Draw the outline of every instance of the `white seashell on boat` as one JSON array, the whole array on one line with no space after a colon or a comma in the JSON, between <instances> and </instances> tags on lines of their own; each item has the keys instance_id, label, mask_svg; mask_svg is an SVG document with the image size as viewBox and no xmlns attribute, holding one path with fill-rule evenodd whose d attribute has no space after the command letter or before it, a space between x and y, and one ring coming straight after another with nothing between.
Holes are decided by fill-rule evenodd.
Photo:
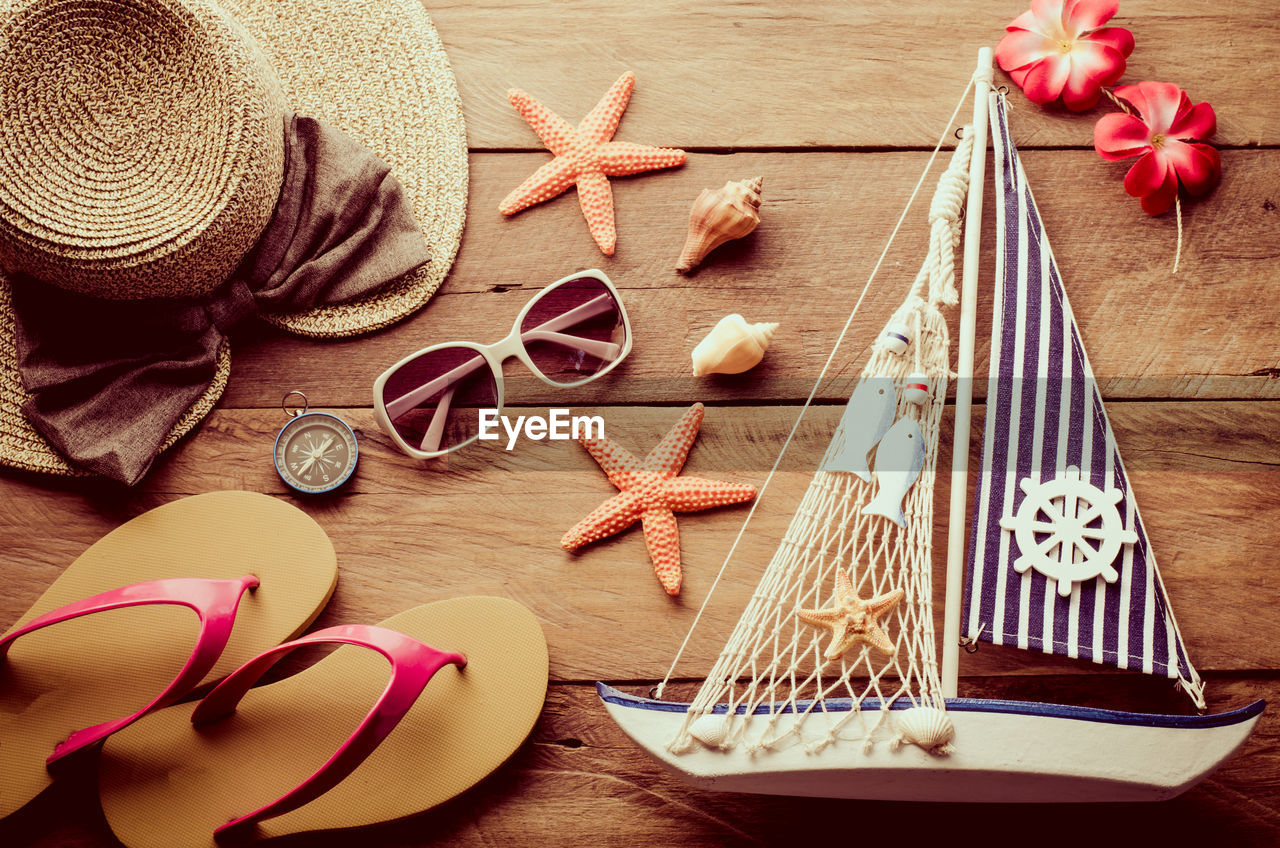
<instances>
[{"instance_id":1,"label":"white seashell on boat","mask_svg":"<svg viewBox=\"0 0 1280 848\"><path fill-rule=\"evenodd\" d=\"M903 399L908 403L916 405L922 404L928 399L931 387L928 377L922 373L916 372L911 374L906 378L903 391Z\"/></svg>"},{"instance_id":2,"label":"white seashell on boat","mask_svg":"<svg viewBox=\"0 0 1280 848\"><path fill-rule=\"evenodd\" d=\"M891 747L896 751L904 742L909 742L920 747L929 753L941 756L949 755L953 750L952 743L955 737L955 727L945 711L929 706L919 706L910 708L894 714L898 732L891 742Z\"/></svg>"},{"instance_id":3,"label":"white seashell on boat","mask_svg":"<svg viewBox=\"0 0 1280 848\"><path fill-rule=\"evenodd\" d=\"M776 323L749 323L739 314L734 313L722 318L711 331L692 351L693 376L698 377L711 373L736 374L747 371L761 361L775 332L780 325Z\"/></svg>"},{"instance_id":4,"label":"white seashell on boat","mask_svg":"<svg viewBox=\"0 0 1280 848\"><path fill-rule=\"evenodd\" d=\"M912 341L913 333L912 328L902 322L894 322L887 325L882 333L880 341L884 348L895 354L901 354L905 352Z\"/></svg>"},{"instance_id":5,"label":"white seashell on boat","mask_svg":"<svg viewBox=\"0 0 1280 848\"><path fill-rule=\"evenodd\" d=\"M711 748L719 748L728 739L728 724L727 717L723 715L710 714L702 716L694 721L690 727L689 732L696 739Z\"/></svg>"}]
</instances>

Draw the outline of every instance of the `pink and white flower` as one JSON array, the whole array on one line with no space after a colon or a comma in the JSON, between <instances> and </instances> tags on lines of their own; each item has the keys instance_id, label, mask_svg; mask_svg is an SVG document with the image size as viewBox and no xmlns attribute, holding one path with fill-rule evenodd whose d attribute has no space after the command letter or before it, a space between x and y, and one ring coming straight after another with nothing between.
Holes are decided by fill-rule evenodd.
<instances>
[{"instance_id":1,"label":"pink and white flower","mask_svg":"<svg viewBox=\"0 0 1280 848\"><path fill-rule=\"evenodd\" d=\"M1203 195L1218 183L1222 171L1219 151L1202 141L1216 132L1216 114L1208 102L1193 105L1188 95L1173 83L1142 82L1115 89L1115 96L1131 105L1134 114L1113 113L1103 116L1095 126L1094 138L1095 150L1104 158L1115 161L1136 156L1140 157L1124 178L1126 191L1132 196L1141 198L1142 207L1149 215L1159 215L1173 206L1177 197L1179 183L1193 196Z\"/></svg>"},{"instance_id":2,"label":"pink and white flower","mask_svg":"<svg viewBox=\"0 0 1280 848\"><path fill-rule=\"evenodd\" d=\"M995 52L996 61L1033 102L1044 105L1061 97L1068 109L1083 112L1097 104L1103 86L1115 83L1124 74L1127 58L1134 50L1134 38L1126 28L1102 26L1118 11L1118 0L1032 0L1030 9L1010 23Z\"/></svg>"}]
</instances>

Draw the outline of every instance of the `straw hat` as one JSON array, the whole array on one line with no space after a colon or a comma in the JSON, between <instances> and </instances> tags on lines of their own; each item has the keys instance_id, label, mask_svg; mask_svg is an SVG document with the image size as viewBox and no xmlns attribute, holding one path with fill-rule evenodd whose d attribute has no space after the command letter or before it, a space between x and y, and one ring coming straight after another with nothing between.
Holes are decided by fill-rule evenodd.
<instances>
[{"instance_id":1,"label":"straw hat","mask_svg":"<svg viewBox=\"0 0 1280 848\"><path fill-rule=\"evenodd\" d=\"M441 283L455 256L462 229L467 189L467 150L459 95L441 41L418 0L0 0L0 262L8 272L20 271L70 291L113 299L193 296L212 290L226 280L263 231L280 194L283 166L283 117L290 112L315 117L350 134L385 162L404 187L431 253L431 262L369 297L299 313L259 316L289 332L317 338L350 336L387 326L421 308ZM27 397L18 373L10 283L0 272L0 465L59 474L79 474L34 430L20 410ZM171 432L166 448L206 416L226 386L231 356L224 342L214 381Z\"/></svg>"}]
</instances>

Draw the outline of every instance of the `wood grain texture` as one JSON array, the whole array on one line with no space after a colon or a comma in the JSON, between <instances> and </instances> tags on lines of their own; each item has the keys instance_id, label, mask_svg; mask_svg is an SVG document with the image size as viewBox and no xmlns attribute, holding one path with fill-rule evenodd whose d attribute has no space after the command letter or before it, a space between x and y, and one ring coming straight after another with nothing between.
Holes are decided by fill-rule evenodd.
<instances>
[{"instance_id":1,"label":"wood grain texture","mask_svg":"<svg viewBox=\"0 0 1280 848\"><path fill-rule=\"evenodd\" d=\"M686 583L677 601L660 592L638 529L569 556L556 546L562 532L613 491L595 465L576 444L524 443L511 453L490 445L421 465L399 455L375 427L369 407L373 377L410 351L447 339L497 340L535 290L575 269L602 267L623 291L636 335L634 354L611 378L575 391L556 391L511 366L506 397L518 415L554 404L606 416L610 435L635 451L647 450L691 401L712 404L687 469L690 473L760 483L966 83L978 45L993 45L1026 0L737 2L428 0L460 85L472 154L468 225L455 266L427 309L381 334L331 344L299 340L251 323L235 334L232 381L219 409L136 489L7 473L0 476L0 629L12 622L74 557L107 531L147 509L189 494L225 488L262 491L300 505L330 533L339 552L340 586L319 625L380 620L415 604L476 592L515 598L538 614L551 646L553 686L533 739L492 779L438 811L364 832L288 840L296 848L529 845L792 845L831 840L985 845L1016 838L1105 845L1140 836L1153 844L1267 846L1280 842L1280 719L1270 710L1245 748L1202 786L1169 804L1074 807L883 804L716 794L688 790L640 752L606 717L587 681L601 678L642 692L664 675L746 512L736 507L681 518ZM1032 106L1014 89L1010 119L1184 635L1216 709L1280 697L1280 570L1280 327L1273 302L1280 251L1280 102L1273 56L1280 29L1272 0L1125 0L1116 21L1138 40L1124 80L1169 79L1217 109L1224 181L1209 198L1185 206L1182 270L1170 275L1177 226L1172 215L1149 219L1121 187L1128 163L1106 163L1091 150L1093 125L1110 105L1080 115ZM804 488L878 330L915 274L926 235L928 179L741 551L712 604L669 694L686 696L717 653ZM619 254L604 258L590 239L573 192L505 220L496 204L549 157L505 97L517 85L575 123L628 68L639 80L618 139L694 150L686 167L614 182ZM963 662L962 694L1174 712L1188 707L1167 681L986 646ZM271 469L270 443L284 420L277 403L290 388L347 418L361 433L361 470L338 497L294 499ZM0 825L0 846L95 848L117 845L98 813L91 760L73 766L44 798ZM751 237L722 247L691 277L673 274L690 203L701 189L756 175L764 176L763 224ZM783 323L763 365L746 375L694 380L688 352L724 313ZM985 397L994 218L986 204L976 396ZM938 467L949 464L949 429ZM947 502L943 475L935 508Z\"/></svg>"},{"instance_id":2,"label":"wood grain texture","mask_svg":"<svg viewBox=\"0 0 1280 848\"><path fill-rule=\"evenodd\" d=\"M675 0L623 4L609 0L566 0L553 6L496 0L426 3L441 33L459 80L471 145L478 149L539 149L536 137L506 101L508 88L522 87L575 125L624 70L637 72L637 92L617 137L648 144L702 148L813 147L931 147L963 91L980 45L994 46L1026 4L1007 0L964 0L942 3L921 0L880 4L751 0L691 4ZM1178 83L1197 100L1210 100L1219 114L1218 142L1231 145L1276 144L1280 139L1280 100L1274 96L1274 71L1267 61L1280 37L1280 21L1270 0L1160 2L1156 0L1125 0L1112 24L1130 29L1137 41L1123 83L1162 79ZM1083 114L1034 107L1017 94L1025 146L1091 146L1093 125L1109 103ZM997 82L1009 80L997 69Z\"/></svg>"},{"instance_id":3,"label":"wood grain texture","mask_svg":"<svg viewBox=\"0 0 1280 848\"><path fill-rule=\"evenodd\" d=\"M1088 805L920 805L711 793L688 789L639 750L608 718L589 685L552 685L544 712L530 742L506 766L467 795L425 815L361 831L358 838L346 833L320 834L280 844L313 848L343 848L355 844L381 847L532 845L573 848L586 841L600 846L671 845L706 846L793 845L827 841L833 833L847 833L856 821L860 843L901 840L904 826L910 831L906 844L991 845L993 820L1002 834L1029 833L1053 826L1052 844L1118 844L1118 835L1138 833L1152 844L1271 848L1280 822L1280 786L1272 777L1280 767L1280 722L1268 713L1242 751L1202 784L1174 801L1158 804ZM22 814L0 823L0 842L41 848L92 848L112 843L97 806L91 769L80 767ZM1037 677L966 680L965 694L1022 699L1097 701L1137 710L1180 710L1179 697L1158 681L1118 678ZM1258 697L1280 698L1280 684L1272 677L1247 676L1221 683L1228 702L1240 706Z\"/></svg>"},{"instance_id":4,"label":"wood grain texture","mask_svg":"<svg viewBox=\"0 0 1280 848\"><path fill-rule=\"evenodd\" d=\"M570 554L557 546L562 533L614 491L587 453L572 442L523 442L510 453L495 445L477 445L448 459L419 464L398 454L363 410L344 412L362 439L360 467L345 494L324 500L293 500L326 528L339 552L339 587L321 625L380 620L415 604L466 594L497 594L515 598L536 611L551 642L552 675L557 680L652 679L664 676L747 511L742 506L680 517L685 583L681 596L672 600L659 589L638 528ZM1272 611L1280 591L1273 579L1275 527L1280 524L1280 402L1136 403L1114 404L1111 414L1156 555L1193 658L1202 671L1275 669L1280 626ZM278 411L218 411L127 499L115 488L94 493L45 480L0 478L0 501L9 504L0 521L0 571L16 575L0 605L0 626L16 619L62 566L119 521L192 490L251 489L289 497L270 463L270 444L284 418ZM826 406L813 409L764 501L677 674L693 677L709 668L777 545L842 409ZM760 484L797 412L794 407L711 407L687 465L688 473ZM647 453L680 414L679 408L616 407L575 409L604 417L609 435L636 453ZM965 664L965 674L1097 673L1098 666L985 646ZM944 548L935 547L935 597L941 598ZM938 467L949 467L949 418ZM948 479L939 479L937 504L947 504ZM935 540L945 536L945 518L935 515ZM58 533L32 535L32 529L57 525Z\"/></svg>"},{"instance_id":5,"label":"wood grain texture","mask_svg":"<svg viewBox=\"0 0 1280 848\"><path fill-rule=\"evenodd\" d=\"M503 336L534 291L578 268L602 267L623 291L636 339L633 353L614 378L569 392L548 388L516 363L509 365L506 392L510 403L679 403L748 398L757 401L797 401L806 397L928 158L928 153L694 155L686 168L614 182L620 243L617 257L603 257L590 239L573 191L507 220L495 211L500 198L546 158L532 154L475 155L468 227L455 268L428 308L386 332L347 341L316 343L250 325L233 346L233 371L224 407L274 407L288 389L299 388L321 406L369 406L373 379L388 365L429 344L461 339L490 342ZM1280 252L1280 150L1227 152L1223 182L1213 199L1185 207L1185 242L1181 271L1170 274L1177 229L1172 216L1151 219L1122 191L1119 166L1082 151L1031 152L1023 158L1100 386L1106 397L1280 398L1280 328L1258 298L1272 286ZM940 161L879 273L821 397L847 398L873 340L913 280L927 236L927 209ZM694 275L682 278L672 270L685 234L688 206L701 188L756 174L764 174L763 223L749 238L720 247ZM734 311L782 325L762 366L744 375L694 380L688 353L721 316ZM977 396L984 397L994 253L992 204L988 202L980 292Z\"/></svg>"}]
</instances>

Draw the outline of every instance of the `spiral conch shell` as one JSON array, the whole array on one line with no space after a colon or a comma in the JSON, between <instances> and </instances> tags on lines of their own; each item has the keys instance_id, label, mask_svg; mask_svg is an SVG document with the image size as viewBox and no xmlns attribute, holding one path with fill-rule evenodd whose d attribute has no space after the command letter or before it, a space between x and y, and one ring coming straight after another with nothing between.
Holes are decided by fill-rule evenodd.
<instances>
[{"instance_id":1,"label":"spiral conch shell","mask_svg":"<svg viewBox=\"0 0 1280 848\"><path fill-rule=\"evenodd\" d=\"M955 728L950 718L945 711L929 706L919 706L904 710L896 715L897 735L891 740L891 749L896 750L907 742L915 744L929 753L940 756L949 755L953 750L952 743L955 737Z\"/></svg>"},{"instance_id":2,"label":"spiral conch shell","mask_svg":"<svg viewBox=\"0 0 1280 848\"><path fill-rule=\"evenodd\" d=\"M728 241L746 236L756 228L760 220L759 209L761 202L762 176L751 180L727 182L723 188L716 190L704 189L692 205L689 218L689 231L676 270L680 273L687 273L700 263L715 248Z\"/></svg>"},{"instance_id":3,"label":"spiral conch shell","mask_svg":"<svg viewBox=\"0 0 1280 848\"><path fill-rule=\"evenodd\" d=\"M748 323L741 314L733 313L722 318L712 330L692 351L693 376L697 377L712 373L737 374L749 370L761 361L775 332L780 325L776 323Z\"/></svg>"}]
</instances>

